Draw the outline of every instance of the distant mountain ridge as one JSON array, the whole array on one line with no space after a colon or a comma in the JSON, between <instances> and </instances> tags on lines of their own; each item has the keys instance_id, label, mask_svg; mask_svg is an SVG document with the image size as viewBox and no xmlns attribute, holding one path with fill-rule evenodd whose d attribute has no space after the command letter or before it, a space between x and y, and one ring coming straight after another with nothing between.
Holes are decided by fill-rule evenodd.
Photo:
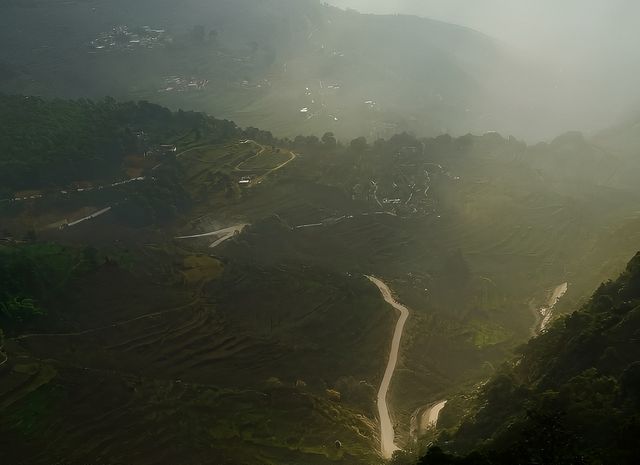
<instances>
[{"instance_id":1,"label":"distant mountain ridge","mask_svg":"<svg viewBox=\"0 0 640 465\"><path fill-rule=\"evenodd\" d=\"M5 45L0 55L6 73L0 77L0 90L63 97L100 97L107 94L125 98L145 98L175 108L203 110L217 116L231 118L243 125L259 126L284 136L331 131L344 138L366 135L372 139L407 130L421 135L497 131L532 136L552 126L547 113L533 96L546 86L539 75L512 55L503 44L473 30L419 17L362 15L321 4L317 1L189 0L178 5L164 0L132 2L95 0L90 2L27 3L29 8L16 7L16 3L1 6L0 38ZM166 30L171 42L159 48L113 46L109 51L92 49L91 41L121 24L133 30L148 25ZM197 92L165 91L167 78L173 76L208 81L208 86ZM11 78L19 70L23 78Z\"/></svg>"}]
</instances>

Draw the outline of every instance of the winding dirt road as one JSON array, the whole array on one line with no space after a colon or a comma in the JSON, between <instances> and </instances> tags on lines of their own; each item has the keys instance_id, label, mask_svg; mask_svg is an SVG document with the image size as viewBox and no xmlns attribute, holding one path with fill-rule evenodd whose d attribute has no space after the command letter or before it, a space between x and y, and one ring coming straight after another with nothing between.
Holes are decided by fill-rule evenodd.
<instances>
[{"instance_id":1,"label":"winding dirt road","mask_svg":"<svg viewBox=\"0 0 640 465\"><path fill-rule=\"evenodd\" d=\"M546 305L539 308L536 307L534 301L530 302L530 307L535 319L531 331L531 337L535 337L545 331L551 321L553 314L553 310L559 301L567 292L570 284L566 282L555 287L551 292Z\"/></svg>"},{"instance_id":2,"label":"winding dirt road","mask_svg":"<svg viewBox=\"0 0 640 465\"><path fill-rule=\"evenodd\" d=\"M210 248L214 248L243 231L248 224L240 224L212 232L195 235L177 237L174 239L179 240L192 239L208 237L213 236L218 236L218 239L210 245Z\"/></svg>"},{"instance_id":3,"label":"winding dirt road","mask_svg":"<svg viewBox=\"0 0 640 465\"><path fill-rule=\"evenodd\" d=\"M377 399L377 403L380 421L380 430L381 450L382 456L386 459L391 459L394 452L400 449L395 443L395 433L389 412L387 401L387 396L392 378L396 368L400 346L405 324L410 314L409 309L396 301L387 285L379 279L371 276L366 276L370 281L377 286L385 301L400 312L400 317L397 322L391 346L389 358L382 382L379 389Z\"/></svg>"},{"instance_id":4,"label":"winding dirt road","mask_svg":"<svg viewBox=\"0 0 640 465\"><path fill-rule=\"evenodd\" d=\"M266 178L270 175L279 170L283 168L292 162L296 159L298 155L292 151L288 151L290 158L277 166L272 168L267 169L265 173L252 180L249 187L259 184ZM241 162L234 168L234 171L239 172L250 172L261 171L263 170L247 169L242 169L241 166L249 161L262 155L266 151L266 147L253 140L248 140L244 143L251 143L259 147L259 151L256 154Z\"/></svg>"},{"instance_id":5,"label":"winding dirt road","mask_svg":"<svg viewBox=\"0 0 640 465\"><path fill-rule=\"evenodd\" d=\"M234 170L237 171L243 172L244 171L250 171L248 172L254 171L256 170L246 170L241 168L242 165L250 161L251 160L260 156L266 151L266 147L252 140L248 140L243 142L244 143L251 143L259 147L259 151L254 155L244 160L237 165L235 166Z\"/></svg>"},{"instance_id":6,"label":"winding dirt road","mask_svg":"<svg viewBox=\"0 0 640 465\"><path fill-rule=\"evenodd\" d=\"M127 325L145 319L158 317L173 312L179 311L194 306L198 301L197 299L187 304L173 308L141 315L137 317L121 321L116 322L98 327L75 332L61 333L36 333L26 334L8 339L14 341L22 341L27 339L40 338L76 337L82 336L101 331Z\"/></svg>"},{"instance_id":7,"label":"winding dirt road","mask_svg":"<svg viewBox=\"0 0 640 465\"><path fill-rule=\"evenodd\" d=\"M437 403L424 411L421 417L421 431L426 431L431 428L436 428L440 414L447 402L446 400Z\"/></svg>"}]
</instances>

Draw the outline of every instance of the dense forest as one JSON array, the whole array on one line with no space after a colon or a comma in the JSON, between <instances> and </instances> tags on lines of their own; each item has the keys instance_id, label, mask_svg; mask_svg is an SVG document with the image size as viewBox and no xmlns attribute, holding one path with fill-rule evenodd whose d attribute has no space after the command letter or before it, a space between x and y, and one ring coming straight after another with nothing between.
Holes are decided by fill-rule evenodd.
<instances>
[{"instance_id":1,"label":"dense forest","mask_svg":"<svg viewBox=\"0 0 640 465\"><path fill-rule=\"evenodd\" d=\"M440 442L443 449L436 447L430 450L420 463L427 465L474 464L635 464L640 454L640 447L637 440L640 434L640 330L640 253L633 258L619 279L602 284L583 308L558 321L546 333L530 341L522 350L519 358L502 368L483 389L471 414L461 425L455 435L443 434ZM448 456L442 449L476 450L465 457Z\"/></svg>"},{"instance_id":2,"label":"dense forest","mask_svg":"<svg viewBox=\"0 0 640 465\"><path fill-rule=\"evenodd\" d=\"M100 179L118 174L124 157L142 152L148 147L169 140L188 129L199 131L212 139L222 140L237 134L238 130L234 123L213 119L201 113L174 111L146 102L130 102L120 103L110 98L99 101L81 100L47 100L35 97L0 95L0 182L2 191L60 186L70 182Z\"/></svg>"},{"instance_id":3,"label":"dense forest","mask_svg":"<svg viewBox=\"0 0 640 465\"><path fill-rule=\"evenodd\" d=\"M71 278L80 274L95 265L95 250L88 247L83 255L73 250L55 244L33 243L19 246L0 246L0 322L0 326L8 332L12 332L35 318L44 316L47 311L45 302L49 299L59 297L66 287Z\"/></svg>"}]
</instances>

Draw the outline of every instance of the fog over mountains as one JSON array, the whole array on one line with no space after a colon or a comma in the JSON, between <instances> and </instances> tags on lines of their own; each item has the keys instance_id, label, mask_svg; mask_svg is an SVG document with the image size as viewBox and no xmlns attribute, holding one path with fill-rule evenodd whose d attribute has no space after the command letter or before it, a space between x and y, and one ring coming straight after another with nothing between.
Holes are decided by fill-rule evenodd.
<instances>
[{"instance_id":1,"label":"fog over mountains","mask_svg":"<svg viewBox=\"0 0 640 465\"><path fill-rule=\"evenodd\" d=\"M565 113L564 127L591 131L637 111L640 105L634 91L635 87L634 78L640 69L640 52L636 46L640 38L640 30L637 25L640 14L640 3L629 0L569 0L558 2L543 0L534 2L523 0L506 1L500 0L473 1L469 0L394 0L330 0L331 4L344 8L353 8L363 13L419 15L472 28L503 41L525 60L537 63L561 91L553 97L541 95L557 103L553 107L554 114Z\"/></svg>"},{"instance_id":2,"label":"fog over mountains","mask_svg":"<svg viewBox=\"0 0 640 465\"><path fill-rule=\"evenodd\" d=\"M0 0L0 465L638 465L640 421L640 95L636 81L640 70L640 0L197 0Z\"/></svg>"}]
</instances>

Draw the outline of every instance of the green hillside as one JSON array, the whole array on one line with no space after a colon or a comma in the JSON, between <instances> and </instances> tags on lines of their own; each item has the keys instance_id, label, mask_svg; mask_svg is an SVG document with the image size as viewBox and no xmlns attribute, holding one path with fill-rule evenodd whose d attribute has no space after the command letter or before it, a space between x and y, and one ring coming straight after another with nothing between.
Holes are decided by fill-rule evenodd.
<instances>
[{"instance_id":1,"label":"green hillside","mask_svg":"<svg viewBox=\"0 0 640 465\"><path fill-rule=\"evenodd\" d=\"M574 0L552 9L541 0L177 0L0 0L0 465L637 465L640 461L640 165L640 107L634 70L640 70L638 8L629 0Z\"/></svg>"},{"instance_id":2,"label":"green hillside","mask_svg":"<svg viewBox=\"0 0 640 465\"><path fill-rule=\"evenodd\" d=\"M444 455L440 449L432 449L420 463L429 464L494 464L521 463L578 464L634 464L640 452L636 439L640 426L638 415L640 355L638 324L640 313L640 253L628 265L624 273L616 280L602 284L584 307L557 322L545 333L523 347L518 358L501 368L473 401L472 413L467 416L454 433L440 436L445 448L461 451L477 450L465 459Z\"/></svg>"},{"instance_id":3,"label":"green hillside","mask_svg":"<svg viewBox=\"0 0 640 465\"><path fill-rule=\"evenodd\" d=\"M3 250L0 324L4 331L0 388L2 445L12 459L47 464L53 458L76 464L99 456L117 463L156 463L161 450L190 463L343 463L379 463L379 434L376 395L384 370L396 318L364 274L383 278L399 301L411 308L388 401L399 447L418 454L434 434L419 435L411 425L416 413L443 399L450 399L441 427L452 431L470 404L458 395L490 377L540 326L541 310L558 284L568 283L568 292L553 309L551 321L585 302L596 284L620 272L637 247L640 229L635 165L627 158L574 133L562 136L552 143L533 146L492 133L481 136L418 138L405 133L371 142L361 138L342 145L330 134L280 139L254 128L245 129L198 113L173 112L145 103L66 101L4 97L25 121L40 121L30 132L11 124L0 128L2 139L34 142L4 155L9 177L22 157L51 177L46 181L10 189L0 204ZM29 150L75 136L106 166L97 172L55 171L55 166L84 162L80 152ZM106 155L89 135L94 130L110 140L131 132L137 143ZM81 117L92 108L99 109L103 119Z\"/></svg>"},{"instance_id":4,"label":"green hillside","mask_svg":"<svg viewBox=\"0 0 640 465\"><path fill-rule=\"evenodd\" d=\"M144 99L171 107L198 110L233 120L243 126L258 126L283 136L334 131L340 138L387 137L407 129L425 135L467 131L482 132L499 128L507 132L537 137L541 132L548 136L554 128L533 94L554 89L532 66L521 61L504 44L470 29L416 17L362 15L331 7L316 0L225 0L221 1L189 0L180 5L164 0L144 0L133 3L121 0L63 1L34 2L26 0L0 4L0 39L5 45L0 51L0 91L67 98L99 98L108 94L124 99ZM532 121L544 126L534 135ZM523 107L529 109L526 118L522 118Z\"/></svg>"}]
</instances>

